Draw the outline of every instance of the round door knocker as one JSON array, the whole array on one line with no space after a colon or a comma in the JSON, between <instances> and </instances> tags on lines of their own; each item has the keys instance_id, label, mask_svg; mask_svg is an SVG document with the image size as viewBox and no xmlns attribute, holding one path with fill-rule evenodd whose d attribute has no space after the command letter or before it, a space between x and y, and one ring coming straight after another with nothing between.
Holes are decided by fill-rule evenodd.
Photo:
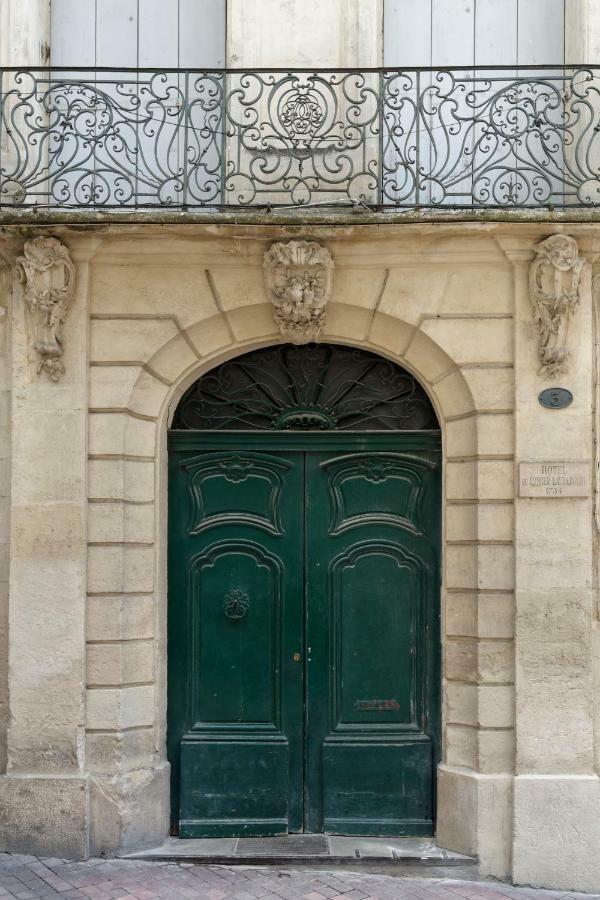
<instances>
[{"instance_id":1,"label":"round door knocker","mask_svg":"<svg viewBox=\"0 0 600 900\"><path fill-rule=\"evenodd\" d=\"M224 603L224 611L226 616L233 621L238 621L244 618L248 612L249 604L249 596L239 589L234 589L225 596Z\"/></svg>"}]
</instances>

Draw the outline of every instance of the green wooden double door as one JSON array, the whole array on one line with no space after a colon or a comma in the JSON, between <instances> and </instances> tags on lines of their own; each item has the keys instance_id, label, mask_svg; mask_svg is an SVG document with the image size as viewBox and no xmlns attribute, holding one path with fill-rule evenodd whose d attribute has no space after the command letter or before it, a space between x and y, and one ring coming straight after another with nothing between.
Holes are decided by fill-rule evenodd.
<instances>
[{"instance_id":1,"label":"green wooden double door","mask_svg":"<svg viewBox=\"0 0 600 900\"><path fill-rule=\"evenodd\" d=\"M170 436L169 569L169 647L168 743L172 772L172 817L181 837L277 834L302 831L374 835L427 835L434 831L435 769L439 754L439 539L439 438L437 434L352 435L308 434L210 436L172 432Z\"/></svg>"}]
</instances>

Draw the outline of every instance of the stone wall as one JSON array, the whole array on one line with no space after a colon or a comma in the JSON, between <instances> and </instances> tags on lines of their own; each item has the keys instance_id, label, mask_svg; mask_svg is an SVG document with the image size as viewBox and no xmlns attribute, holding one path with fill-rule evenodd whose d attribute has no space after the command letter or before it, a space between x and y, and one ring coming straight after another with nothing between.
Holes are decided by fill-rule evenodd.
<instances>
[{"instance_id":1,"label":"stone wall","mask_svg":"<svg viewBox=\"0 0 600 900\"><path fill-rule=\"evenodd\" d=\"M10 302L12 275L10 263L0 253L0 772L6 771L6 740L9 715L8 692L8 620L9 538L10 516L10 402L11 398L10 391Z\"/></svg>"},{"instance_id":2,"label":"stone wall","mask_svg":"<svg viewBox=\"0 0 600 900\"><path fill-rule=\"evenodd\" d=\"M198 375L227 358L280 340L263 284L262 257L272 241L292 236L292 231L272 226L112 226L98 230L54 228L76 262L76 294L64 331L66 373L57 385L36 374L21 286L15 292L13 362L10 641L11 726L8 735L8 775L0 779L0 801L9 816L0 825L2 846L71 855L123 852L159 842L168 831L168 767L165 757L166 687L166 432L178 400ZM590 887L600 876L595 845L600 800L594 759L599 755L593 715L592 499L563 500L519 498L515 478L519 461L566 459L592 464L591 269L583 266L580 303L569 336L574 365L563 380L576 397L568 411L542 410L536 397L543 386L528 280L536 244L550 233L548 225L460 225L306 226L299 235L323 242L335 260L334 286L322 339L367 348L397 361L417 376L434 401L444 433L443 627L444 631L444 748L438 783L438 841L442 846L479 856L482 872L555 887ZM572 226L585 260L595 257L594 226ZM32 816L45 824L39 836L31 829ZM61 805L50 800L60 789Z\"/></svg>"},{"instance_id":3,"label":"stone wall","mask_svg":"<svg viewBox=\"0 0 600 900\"><path fill-rule=\"evenodd\" d=\"M479 835L473 808L468 829L457 825L453 811L456 792L469 798L486 791L498 799L510 824L510 774L514 758L513 565L513 460L512 269L501 248L490 237L405 234L401 240L389 233L374 242L357 232L353 238L327 241L336 263L334 290L323 338L367 347L401 362L419 376L429 390L444 423L446 448L445 593L446 649L445 766L441 780L441 840L464 852L480 851L490 871L507 873L510 834ZM170 412L187 385L223 357L279 340L263 287L262 257L270 238L255 239L250 232L231 238L148 237L138 232L105 238L94 259L90 285L91 320L88 617L88 762L109 795L106 781L117 753L123 772L138 771L141 790L152 783L164 740L165 654L164 435ZM486 785L472 779L470 772L484 772Z\"/></svg>"}]
</instances>

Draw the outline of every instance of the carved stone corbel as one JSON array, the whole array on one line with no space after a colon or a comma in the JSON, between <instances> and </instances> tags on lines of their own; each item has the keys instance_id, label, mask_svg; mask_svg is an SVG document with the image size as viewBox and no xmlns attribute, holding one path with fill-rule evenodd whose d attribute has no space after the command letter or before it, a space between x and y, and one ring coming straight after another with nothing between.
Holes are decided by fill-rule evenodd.
<instances>
[{"instance_id":1,"label":"carved stone corbel","mask_svg":"<svg viewBox=\"0 0 600 900\"><path fill-rule=\"evenodd\" d=\"M51 381L58 382L65 370L62 359L64 352L61 337L61 327L72 304L75 284L75 268L70 258L68 248L55 237L37 237L26 242L22 255L17 260L17 276L25 286L25 297L32 327L32 344L38 356L38 373L45 372Z\"/></svg>"},{"instance_id":2,"label":"carved stone corbel","mask_svg":"<svg viewBox=\"0 0 600 900\"><path fill-rule=\"evenodd\" d=\"M325 322L326 306L331 293L334 263L329 251L317 242L299 241L275 242L264 255L264 271L266 290L273 306L274 319L283 337L298 345L318 340Z\"/></svg>"},{"instance_id":3,"label":"carved stone corbel","mask_svg":"<svg viewBox=\"0 0 600 900\"><path fill-rule=\"evenodd\" d=\"M551 379L567 371L570 353L567 342L570 321L580 302L580 280L585 261L579 254L576 240L566 235L554 235L542 241L535 247L536 257L530 266L530 295L539 332L538 348L540 364L540 373Z\"/></svg>"}]
</instances>

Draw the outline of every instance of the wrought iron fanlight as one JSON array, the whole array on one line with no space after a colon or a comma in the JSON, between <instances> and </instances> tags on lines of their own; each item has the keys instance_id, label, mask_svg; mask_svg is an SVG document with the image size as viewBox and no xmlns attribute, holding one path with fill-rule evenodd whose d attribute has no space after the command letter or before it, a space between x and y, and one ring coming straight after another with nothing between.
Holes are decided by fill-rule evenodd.
<instances>
[{"instance_id":1,"label":"wrought iron fanlight","mask_svg":"<svg viewBox=\"0 0 600 900\"><path fill-rule=\"evenodd\" d=\"M215 430L331 431L416 430L438 429L438 423L433 407L424 390L410 374L394 363L368 351L331 344L311 344L300 346L287 344L255 351L224 363L202 377L190 387L180 402L171 426L175 429Z\"/></svg>"}]
</instances>

